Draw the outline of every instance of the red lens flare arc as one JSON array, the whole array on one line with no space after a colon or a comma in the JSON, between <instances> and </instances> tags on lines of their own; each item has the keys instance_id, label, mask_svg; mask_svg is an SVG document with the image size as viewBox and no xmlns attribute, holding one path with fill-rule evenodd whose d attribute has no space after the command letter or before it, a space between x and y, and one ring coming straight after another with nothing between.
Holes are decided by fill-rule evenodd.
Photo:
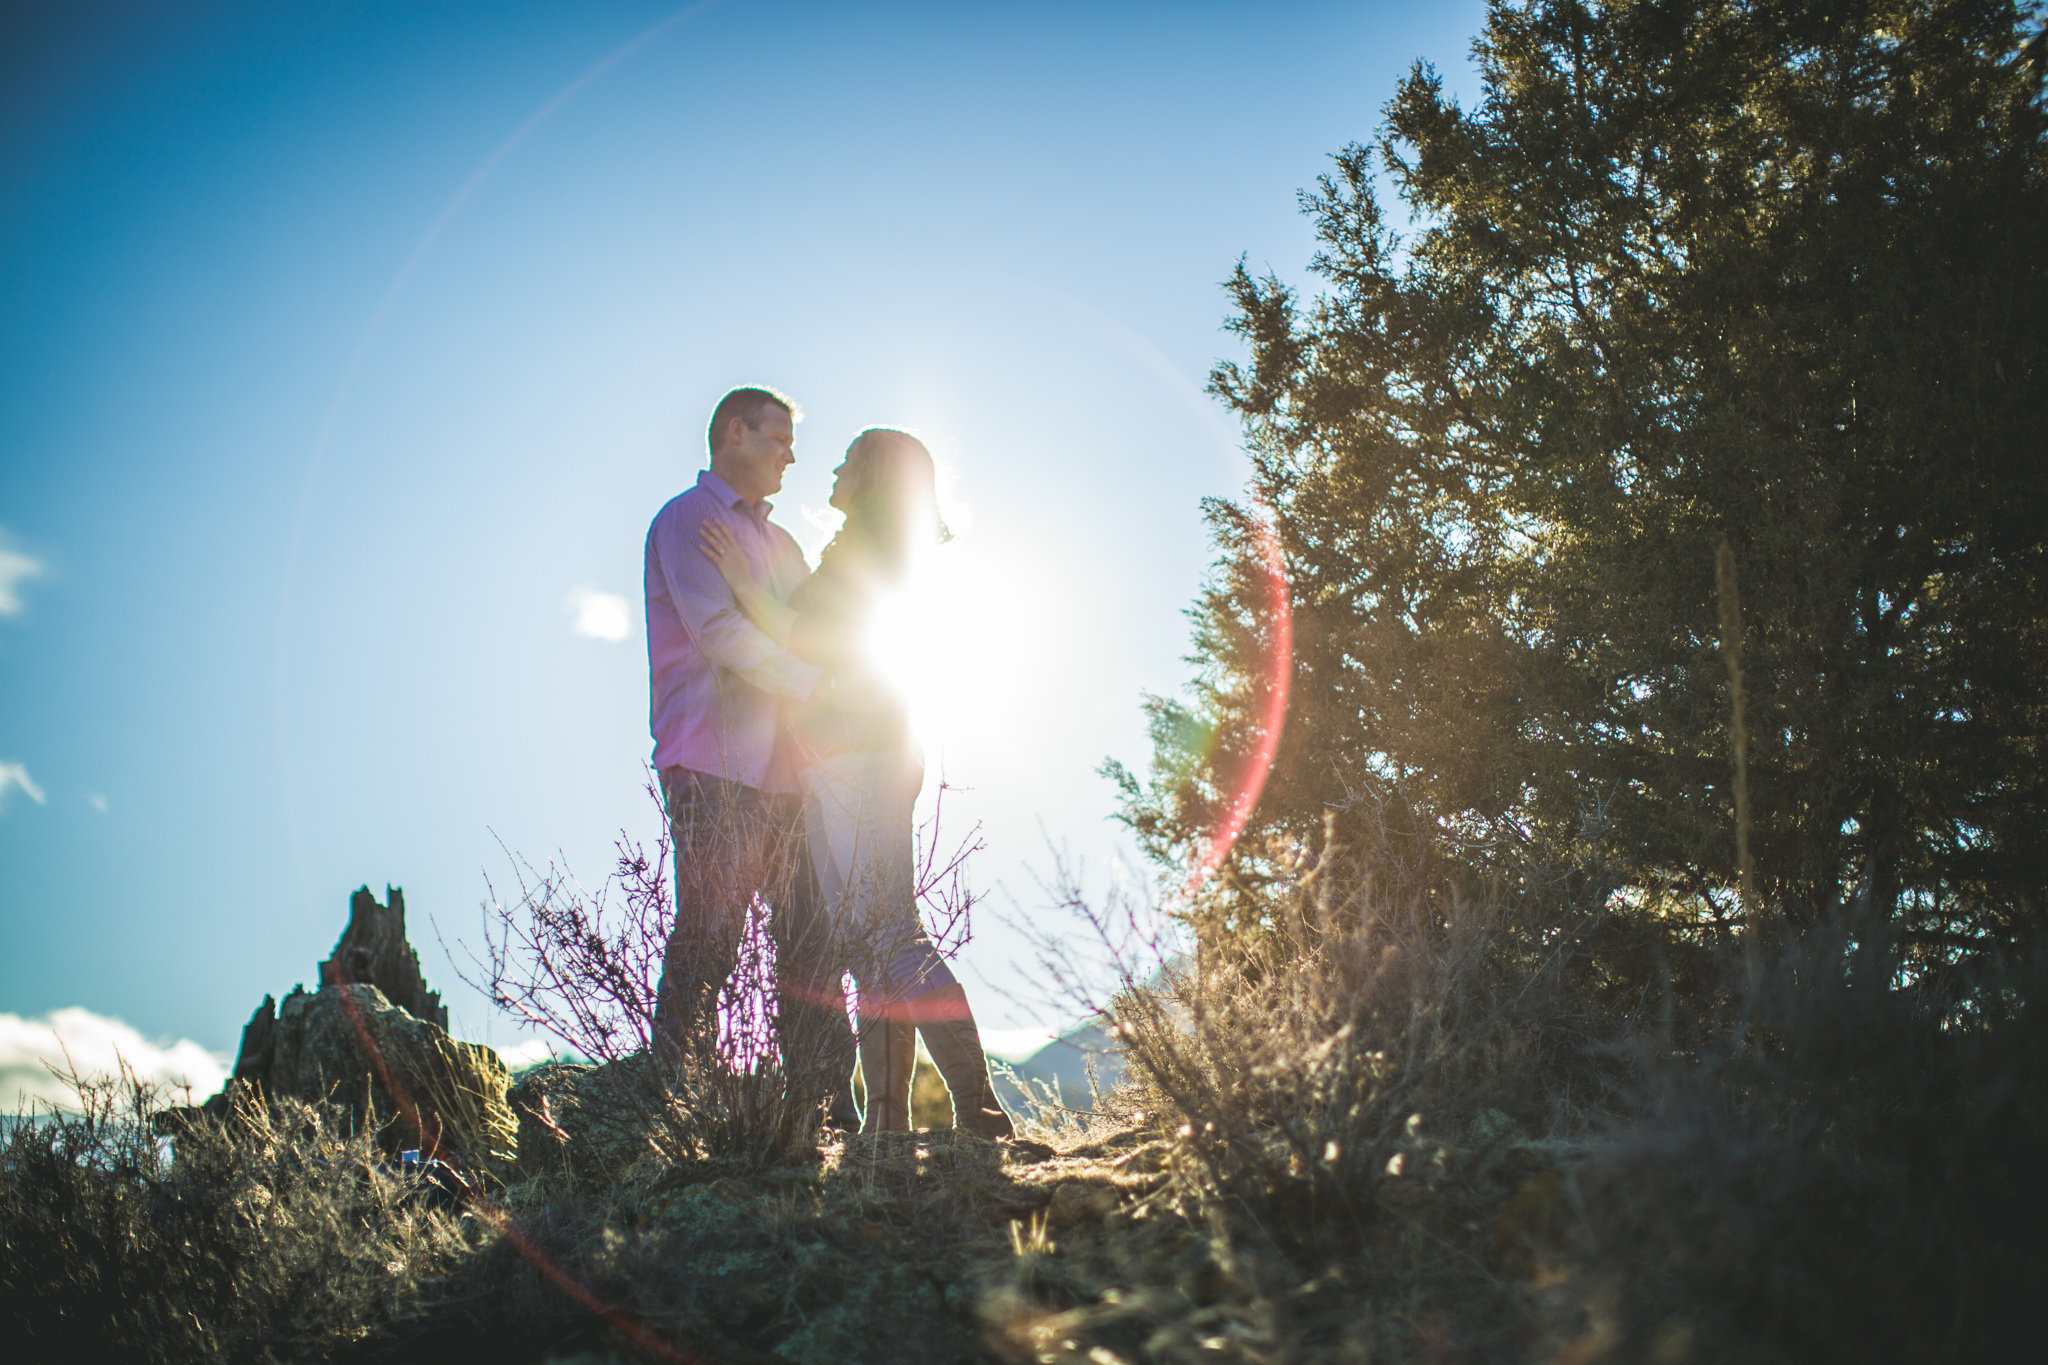
<instances>
[{"instance_id":1,"label":"red lens flare arc","mask_svg":"<svg viewBox=\"0 0 2048 1365\"><path fill-rule=\"evenodd\" d=\"M1293 652L1291 601L1284 558L1269 510L1260 502L1254 533L1263 581L1266 644L1262 666L1264 694L1257 737L1232 794L1203 847L1183 890L1191 897L1224 860L1248 824L1262 794L1282 737L1291 687Z\"/></svg>"}]
</instances>

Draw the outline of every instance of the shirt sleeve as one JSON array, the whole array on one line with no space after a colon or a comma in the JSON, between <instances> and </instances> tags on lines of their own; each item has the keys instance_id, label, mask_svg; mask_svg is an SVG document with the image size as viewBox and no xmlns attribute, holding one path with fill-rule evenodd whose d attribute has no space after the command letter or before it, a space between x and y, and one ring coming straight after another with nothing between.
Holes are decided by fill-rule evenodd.
<instances>
[{"instance_id":1,"label":"shirt sleeve","mask_svg":"<svg viewBox=\"0 0 2048 1365\"><path fill-rule=\"evenodd\" d=\"M822 674L820 669L795 657L745 618L716 567L701 552L697 544L703 514L685 504L658 520L651 541L670 600L688 636L704 656L761 690L799 700L811 697Z\"/></svg>"}]
</instances>

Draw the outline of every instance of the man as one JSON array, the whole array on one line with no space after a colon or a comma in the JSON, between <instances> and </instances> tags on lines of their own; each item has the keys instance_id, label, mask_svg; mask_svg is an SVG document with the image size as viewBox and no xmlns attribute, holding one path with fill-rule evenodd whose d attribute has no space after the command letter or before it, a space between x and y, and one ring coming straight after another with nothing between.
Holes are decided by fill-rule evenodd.
<instances>
[{"instance_id":1,"label":"man","mask_svg":"<svg viewBox=\"0 0 2048 1365\"><path fill-rule=\"evenodd\" d=\"M778 1009L777 1042L792 1084L811 1083L818 1101L833 1095L835 1123L850 1123L853 1042L838 972L831 966L827 923L805 845L786 737L784 706L808 699L820 683L820 670L796 658L744 619L719 572L700 550L700 529L714 520L736 536L757 581L784 600L809 572L795 539L767 518L793 455L793 427L801 411L782 393L751 387L732 390L715 407L709 430L710 468L655 516L645 544L645 585L654 757L675 844L676 922L666 949L656 1003L656 1050L679 1063L693 1041L714 1036L717 995L734 969L750 903L757 893L771 909L769 932L777 947Z\"/></svg>"}]
</instances>

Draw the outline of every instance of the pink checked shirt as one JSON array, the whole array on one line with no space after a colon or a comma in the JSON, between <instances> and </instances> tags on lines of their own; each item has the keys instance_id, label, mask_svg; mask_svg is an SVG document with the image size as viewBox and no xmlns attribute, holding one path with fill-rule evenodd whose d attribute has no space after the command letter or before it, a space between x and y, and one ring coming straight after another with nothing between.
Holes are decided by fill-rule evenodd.
<instances>
[{"instance_id":1,"label":"pink checked shirt","mask_svg":"<svg viewBox=\"0 0 2048 1365\"><path fill-rule=\"evenodd\" d=\"M756 579L784 601L810 571L797 542L785 531L767 520L770 503L750 506L707 469L694 487L666 503L651 524L645 547L646 620L651 680L651 727L655 742L653 767L680 766L774 793L793 790L784 705L810 697L821 670L794 657L744 618L715 566L700 552L699 527L716 518L735 533Z\"/></svg>"}]
</instances>

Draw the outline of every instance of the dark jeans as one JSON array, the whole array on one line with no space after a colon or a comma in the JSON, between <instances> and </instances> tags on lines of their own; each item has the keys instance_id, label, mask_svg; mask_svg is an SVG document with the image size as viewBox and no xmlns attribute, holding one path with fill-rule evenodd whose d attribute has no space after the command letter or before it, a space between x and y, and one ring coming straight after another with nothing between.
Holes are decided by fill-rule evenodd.
<instances>
[{"instance_id":1,"label":"dark jeans","mask_svg":"<svg viewBox=\"0 0 2048 1365\"><path fill-rule=\"evenodd\" d=\"M849 1086L856 1042L847 1018L841 966L807 846L800 802L794 795L773 794L681 767L666 767L659 774L674 847L676 919L666 947L656 1001L656 1050L678 1062L693 1043L716 1037L718 996L735 968L751 902L757 894L769 909L768 934L776 950L776 1042L786 1077L821 1099Z\"/></svg>"}]
</instances>

